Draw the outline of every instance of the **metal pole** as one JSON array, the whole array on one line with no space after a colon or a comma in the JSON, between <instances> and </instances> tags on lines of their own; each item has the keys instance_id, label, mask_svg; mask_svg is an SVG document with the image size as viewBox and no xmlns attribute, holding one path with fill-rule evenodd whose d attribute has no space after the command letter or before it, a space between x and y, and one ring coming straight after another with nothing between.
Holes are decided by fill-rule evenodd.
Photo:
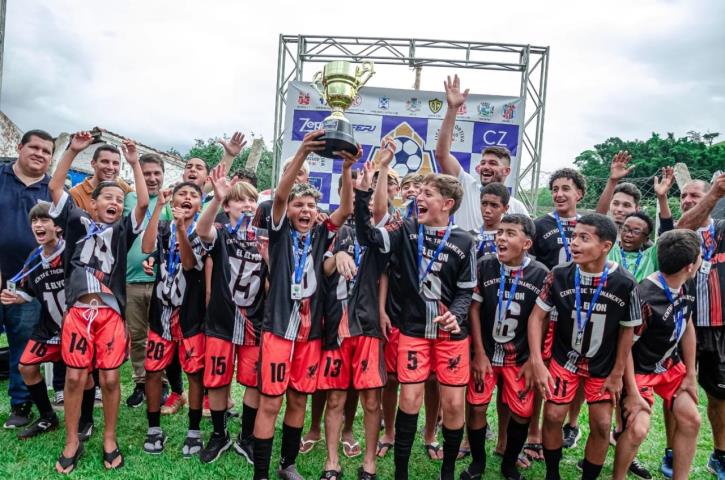
<instances>
[{"instance_id":1,"label":"metal pole","mask_svg":"<svg viewBox=\"0 0 725 480\"><path fill-rule=\"evenodd\" d=\"M1 99L2 87L2 80L4 49L5 23L6 25L6 0L0 0L0 97Z\"/></svg>"}]
</instances>

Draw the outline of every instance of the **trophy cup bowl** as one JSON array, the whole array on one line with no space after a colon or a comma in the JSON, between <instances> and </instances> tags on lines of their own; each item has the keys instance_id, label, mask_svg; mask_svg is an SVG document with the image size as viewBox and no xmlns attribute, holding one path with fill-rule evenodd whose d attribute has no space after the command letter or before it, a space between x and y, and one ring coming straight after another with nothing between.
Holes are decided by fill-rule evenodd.
<instances>
[{"instance_id":1,"label":"trophy cup bowl","mask_svg":"<svg viewBox=\"0 0 725 480\"><path fill-rule=\"evenodd\" d=\"M350 107L360 90L374 73L373 63L368 61L358 65L345 61L333 61L326 64L322 71L316 73L312 84L332 110L331 116L324 118L322 126L326 133L318 139L326 141L324 150L317 153L325 158L336 158L335 151L347 151L354 155L357 151L357 146L353 133L353 126L345 116L343 112Z\"/></svg>"}]
</instances>

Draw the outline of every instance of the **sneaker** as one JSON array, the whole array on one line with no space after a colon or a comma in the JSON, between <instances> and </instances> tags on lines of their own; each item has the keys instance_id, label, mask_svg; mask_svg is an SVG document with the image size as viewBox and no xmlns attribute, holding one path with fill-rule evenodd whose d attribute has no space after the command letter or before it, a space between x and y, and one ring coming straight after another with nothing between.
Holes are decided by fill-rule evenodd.
<instances>
[{"instance_id":1,"label":"sneaker","mask_svg":"<svg viewBox=\"0 0 725 480\"><path fill-rule=\"evenodd\" d=\"M660 471L665 478L671 479L673 475L673 452L671 448L666 448L665 453L661 460Z\"/></svg>"},{"instance_id":2,"label":"sneaker","mask_svg":"<svg viewBox=\"0 0 725 480\"><path fill-rule=\"evenodd\" d=\"M304 480L304 477L297 471L296 466L293 464L283 469L282 468L278 469L277 473L279 478L285 480Z\"/></svg>"},{"instance_id":3,"label":"sneaker","mask_svg":"<svg viewBox=\"0 0 725 480\"><path fill-rule=\"evenodd\" d=\"M137 384L132 393L127 399L126 402L127 406L131 408L136 408L142 405L145 399L145 386L142 384Z\"/></svg>"},{"instance_id":4,"label":"sneaker","mask_svg":"<svg viewBox=\"0 0 725 480\"><path fill-rule=\"evenodd\" d=\"M9 429L13 429L26 426L30 423L33 415L31 402L27 402L16 405L11 408L11 414L4 424L4 428Z\"/></svg>"},{"instance_id":5,"label":"sneaker","mask_svg":"<svg viewBox=\"0 0 725 480\"><path fill-rule=\"evenodd\" d=\"M577 443L581 437L581 432L579 426L573 427L568 424L563 425L563 442L562 447L566 449L575 448L577 445Z\"/></svg>"},{"instance_id":6,"label":"sneaker","mask_svg":"<svg viewBox=\"0 0 725 480\"><path fill-rule=\"evenodd\" d=\"M102 407L103 403L102 402L103 399L101 389L97 387L95 388L94 401L94 407Z\"/></svg>"},{"instance_id":7,"label":"sneaker","mask_svg":"<svg viewBox=\"0 0 725 480\"><path fill-rule=\"evenodd\" d=\"M232 443L228 433L224 436L221 436L212 434L205 448L202 449L199 453L200 460L204 463L212 463L218 459L227 449L229 449Z\"/></svg>"},{"instance_id":8,"label":"sneaker","mask_svg":"<svg viewBox=\"0 0 725 480\"><path fill-rule=\"evenodd\" d=\"M78 431L79 441L86 442L92 436L94 428L94 423L91 421L84 423L79 423L79 427Z\"/></svg>"},{"instance_id":9,"label":"sneaker","mask_svg":"<svg viewBox=\"0 0 725 480\"><path fill-rule=\"evenodd\" d=\"M61 390L56 392L55 391L55 395L53 403L53 409L57 411L62 411L64 407L64 391Z\"/></svg>"},{"instance_id":10,"label":"sneaker","mask_svg":"<svg viewBox=\"0 0 725 480\"><path fill-rule=\"evenodd\" d=\"M196 455L201 451L203 447L203 443L201 437L193 437L187 436L183 442L182 451L182 455L184 459L189 459Z\"/></svg>"},{"instance_id":11,"label":"sneaker","mask_svg":"<svg viewBox=\"0 0 725 480\"><path fill-rule=\"evenodd\" d=\"M712 453L709 458L707 466L707 470L716 476L718 480L725 480L725 455L718 456L714 453Z\"/></svg>"},{"instance_id":12,"label":"sneaker","mask_svg":"<svg viewBox=\"0 0 725 480\"><path fill-rule=\"evenodd\" d=\"M629 472L635 476L645 480L649 480L652 479L652 475L642 462L641 463L636 457L632 462L629 467Z\"/></svg>"},{"instance_id":13,"label":"sneaker","mask_svg":"<svg viewBox=\"0 0 725 480\"><path fill-rule=\"evenodd\" d=\"M211 417L211 413L208 395L204 395L203 400L203 404L202 413L203 417Z\"/></svg>"},{"instance_id":14,"label":"sneaker","mask_svg":"<svg viewBox=\"0 0 725 480\"><path fill-rule=\"evenodd\" d=\"M236 452L240 455L245 458L250 465L254 465L253 454L253 438L251 437L243 439L240 431L235 441L233 446Z\"/></svg>"},{"instance_id":15,"label":"sneaker","mask_svg":"<svg viewBox=\"0 0 725 480\"><path fill-rule=\"evenodd\" d=\"M171 392L165 402L161 407L160 412L163 415L168 415L177 413L182 406L187 402L185 393L179 394L175 392Z\"/></svg>"},{"instance_id":16,"label":"sneaker","mask_svg":"<svg viewBox=\"0 0 725 480\"><path fill-rule=\"evenodd\" d=\"M59 418L53 413L52 417L42 417L35 421L28 427L18 433L18 438L22 440L28 439L53 430L57 428L59 424Z\"/></svg>"},{"instance_id":17,"label":"sneaker","mask_svg":"<svg viewBox=\"0 0 725 480\"><path fill-rule=\"evenodd\" d=\"M148 433L143 448L146 453L154 455L158 455L162 453L168 438L164 432L159 430L159 433Z\"/></svg>"}]
</instances>

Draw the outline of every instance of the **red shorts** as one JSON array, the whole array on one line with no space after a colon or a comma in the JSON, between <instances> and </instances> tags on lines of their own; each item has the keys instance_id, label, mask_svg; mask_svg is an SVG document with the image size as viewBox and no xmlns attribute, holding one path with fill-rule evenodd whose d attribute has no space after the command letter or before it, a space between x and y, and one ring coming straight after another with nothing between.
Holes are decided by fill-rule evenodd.
<instances>
[{"instance_id":1,"label":"red shorts","mask_svg":"<svg viewBox=\"0 0 725 480\"><path fill-rule=\"evenodd\" d=\"M399 343L397 368L399 383L420 383L426 381L432 373L436 374L439 383L448 386L465 386L469 383L470 367L470 339L466 338L462 340L434 340L407 336L401 333Z\"/></svg>"},{"instance_id":2,"label":"red shorts","mask_svg":"<svg viewBox=\"0 0 725 480\"><path fill-rule=\"evenodd\" d=\"M552 377L553 385L550 385L551 397L546 400L556 404L567 404L573 402L581 381L583 383L585 400L589 403L594 403L604 401L611 401L611 394L605 390L602 394L602 388L606 379L591 377L571 372L563 367L553 358L549 365L549 372Z\"/></svg>"},{"instance_id":3,"label":"red shorts","mask_svg":"<svg viewBox=\"0 0 725 480\"><path fill-rule=\"evenodd\" d=\"M662 373L656 374L636 374L635 378L641 396L652 406L654 402L654 392L662 398L667 409L671 409L675 394L680 386L687 373L687 369L683 362L679 362Z\"/></svg>"},{"instance_id":4,"label":"red shorts","mask_svg":"<svg viewBox=\"0 0 725 480\"><path fill-rule=\"evenodd\" d=\"M502 397L503 401L515 415L524 418L530 418L533 412L533 390L527 391L524 378L517 379L522 367L520 366L505 366L503 367L493 367L493 373L485 377L483 384L476 383L472 374L468 385L466 398L468 403L474 405L485 405L491 402L494 387L497 385L500 377L502 380Z\"/></svg>"},{"instance_id":5,"label":"red shorts","mask_svg":"<svg viewBox=\"0 0 725 480\"><path fill-rule=\"evenodd\" d=\"M553 350L553 346L554 334L556 322L550 319L549 321L547 330L545 334L544 343L542 349L542 360L546 361L550 360Z\"/></svg>"},{"instance_id":6,"label":"red shorts","mask_svg":"<svg viewBox=\"0 0 725 480\"><path fill-rule=\"evenodd\" d=\"M397 375L397 359L400 335L400 330L393 326L388 334L388 339L385 345L384 350L385 364L387 374Z\"/></svg>"},{"instance_id":7,"label":"red shorts","mask_svg":"<svg viewBox=\"0 0 725 480\"><path fill-rule=\"evenodd\" d=\"M346 390L352 385L355 390L360 390L380 388L387 382L382 340L374 337L364 336L358 336L343 339L341 346L337 349L323 351L318 376L317 388L321 390Z\"/></svg>"},{"instance_id":8,"label":"red shorts","mask_svg":"<svg viewBox=\"0 0 725 480\"><path fill-rule=\"evenodd\" d=\"M258 368L259 391L263 394L269 396L278 396L284 394L288 387L301 393L310 394L316 392L317 376L321 354L321 343L320 339L304 341L293 341L287 340L270 332L263 332L261 341Z\"/></svg>"},{"instance_id":9,"label":"red shorts","mask_svg":"<svg viewBox=\"0 0 725 480\"><path fill-rule=\"evenodd\" d=\"M167 340L152 330L149 330L146 351L146 357L144 367L146 371L153 372L163 371L171 362L178 347L179 360L183 370L188 374L195 374L202 370L204 366L205 337L202 332L187 338L181 338L175 337L171 340Z\"/></svg>"},{"instance_id":10,"label":"red shorts","mask_svg":"<svg viewBox=\"0 0 725 480\"><path fill-rule=\"evenodd\" d=\"M61 349L59 344L50 344L30 339L27 344L20 358L19 363L23 365L35 365L47 362L56 362L61 360Z\"/></svg>"},{"instance_id":11,"label":"red shorts","mask_svg":"<svg viewBox=\"0 0 725 480\"><path fill-rule=\"evenodd\" d=\"M231 382L233 377L236 357L237 382L247 387L257 388L257 363L259 359L259 346L234 345L231 341L211 336L206 336L205 355L204 387L209 388L220 388L228 386Z\"/></svg>"},{"instance_id":12,"label":"red shorts","mask_svg":"<svg viewBox=\"0 0 725 480\"><path fill-rule=\"evenodd\" d=\"M129 346L129 339L123 319L116 311L104 304L97 307L79 307L73 306L69 308L62 325L61 344L62 359L68 367L83 369L87 368L109 370L119 368L127 358Z\"/></svg>"}]
</instances>

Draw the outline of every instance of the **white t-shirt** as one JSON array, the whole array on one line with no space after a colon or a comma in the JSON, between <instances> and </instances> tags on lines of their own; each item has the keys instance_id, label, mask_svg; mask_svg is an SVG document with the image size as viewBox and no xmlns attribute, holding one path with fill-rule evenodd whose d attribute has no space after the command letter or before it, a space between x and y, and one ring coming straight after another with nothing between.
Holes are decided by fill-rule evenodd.
<instances>
[{"instance_id":1,"label":"white t-shirt","mask_svg":"<svg viewBox=\"0 0 725 480\"><path fill-rule=\"evenodd\" d=\"M481 186L480 181L465 171L461 167L458 179L462 185L464 191L461 204L454 216L456 225L463 229L468 231L477 230L483 225L483 221L480 210L480 190ZM509 205L507 213L511 214L516 213L531 216L523 203L515 198L511 197L509 201Z\"/></svg>"}]
</instances>

